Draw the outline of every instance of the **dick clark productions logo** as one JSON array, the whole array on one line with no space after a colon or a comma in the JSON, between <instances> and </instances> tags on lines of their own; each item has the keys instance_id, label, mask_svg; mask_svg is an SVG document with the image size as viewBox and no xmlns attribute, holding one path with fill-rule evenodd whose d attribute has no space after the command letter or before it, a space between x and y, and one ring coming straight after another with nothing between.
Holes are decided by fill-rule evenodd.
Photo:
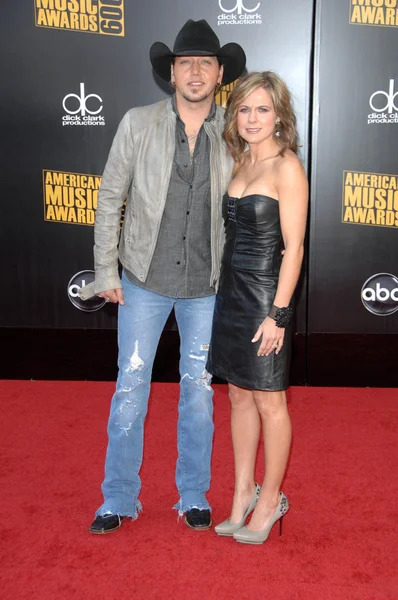
<instances>
[{"instance_id":1,"label":"dick clark productions logo","mask_svg":"<svg viewBox=\"0 0 398 600\"><path fill-rule=\"evenodd\" d=\"M386 273L379 273L370 277L364 284L361 291L361 299L366 309L373 314L379 316L388 316L398 311L398 278L392 274Z\"/></svg>"},{"instance_id":2,"label":"dick clark productions logo","mask_svg":"<svg viewBox=\"0 0 398 600\"><path fill-rule=\"evenodd\" d=\"M254 7L247 6L245 5L252 2L252 0L233 0L231 8L229 0L218 0L219 7L222 12L218 17L218 26L225 25L257 25L262 24L262 15L257 12L260 7L261 3L258 1Z\"/></svg>"},{"instance_id":3,"label":"dick clark productions logo","mask_svg":"<svg viewBox=\"0 0 398 600\"><path fill-rule=\"evenodd\" d=\"M63 99L62 106L66 114L62 118L62 126L68 126L72 125L77 126L101 126L105 125L105 120L104 116L100 115L103 109L103 100L98 94L92 93L86 95L85 85L82 81L80 84L80 95L73 93L67 94Z\"/></svg>"},{"instance_id":4,"label":"dick clark productions logo","mask_svg":"<svg viewBox=\"0 0 398 600\"><path fill-rule=\"evenodd\" d=\"M235 11L237 11L239 15L241 15L243 11L250 13L254 12L259 9L260 3L258 3L255 7L250 9L245 7L242 0L237 0L236 5L231 9L225 9L222 3L222 0L219 0L219 5L221 10L225 13L231 13Z\"/></svg>"},{"instance_id":5,"label":"dick clark productions logo","mask_svg":"<svg viewBox=\"0 0 398 600\"><path fill-rule=\"evenodd\" d=\"M93 282L95 278L95 272L92 270L84 270L86 271L81 271L75 274L70 280L67 287L67 291L68 297L72 304L78 309L84 312L93 312L98 310L104 306L105 302L104 298L98 296L94 296L84 301L79 296L79 292L81 288Z\"/></svg>"},{"instance_id":6,"label":"dick clark productions logo","mask_svg":"<svg viewBox=\"0 0 398 600\"><path fill-rule=\"evenodd\" d=\"M368 124L375 123L384 123L391 124L398 123L398 91L395 91L395 80L390 78L388 91L380 90L376 91L370 96L369 103L370 107L374 112L368 115Z\"/></svg>"}]
</instances>

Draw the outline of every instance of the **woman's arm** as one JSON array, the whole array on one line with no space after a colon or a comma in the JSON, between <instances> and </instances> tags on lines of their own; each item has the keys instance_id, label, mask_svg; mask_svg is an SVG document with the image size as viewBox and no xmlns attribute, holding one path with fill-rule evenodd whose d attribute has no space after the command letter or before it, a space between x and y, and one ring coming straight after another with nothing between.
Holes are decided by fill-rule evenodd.
<instances>
[{"instance_id":1,"label":"woman's arm","mask_svg":"<svg viewBox=\"0 0 398 600\"><path fill-rule=\"evenodd\" d=\"M304 243L308 204L308 184L304 169L297 157L289 156L282 160L278 168L275 185L278 194L281 228L285 249L279 276L277 291L273 304L278 307L285 307L289 305L299 277L304 253ZM257 342L262 335L261 343L257 355L267 355L274 350L278 353L282 347L285 329L276 326L275 321L268 316L259 327L252 341Z\"/></svg>"},{"instance_id":2,"label":"woman's arm","mask_svg":"<svg viewBox=\"0 0 398 600\"><path fill-rule=\"evenodd\" d=\"M299 277L304 253L304 242L307 218L308 198L308 185L304 169L298 158L290 156L287 161L281 161L277 176L276 187L279 198L279 207L281 227L285 250L279 277L278 285L274 303L278 307L284 307L289 305Z\"/></svg>"}]
</instances>

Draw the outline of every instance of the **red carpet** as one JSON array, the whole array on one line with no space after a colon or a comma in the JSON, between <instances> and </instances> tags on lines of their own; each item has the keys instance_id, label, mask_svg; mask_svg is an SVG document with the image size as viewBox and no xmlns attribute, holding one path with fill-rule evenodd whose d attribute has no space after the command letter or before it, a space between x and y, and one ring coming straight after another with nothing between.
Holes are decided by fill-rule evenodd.
<instances>
[{"instance_id":1,"label":"red carpet","mask_svg":"<svg viewBox=\"0 0 398 600\"><path fill-rule=\"evenodd\" d=\"M106 440L105 429L110 399L114 387L113 383L2 381L1 463L2 515L0 574L2 600L124 599L151 600L253 599L288 600L394 600L398 599L398 555L397 432L398 389L291 388L289 398L294 434L292 457L283 487L292 507L284 522L284 535L279 538L277 526L264 546L245 546L211 532L193 532L187 529L171 509L177 498L174 481L178 384L154 384L146 429L145 459L142 470L144 511L136 522L125 522L119 532L105 536L92 536L86 531L101 500L100 491ZM227 517L233 488L233 470L226 386L217 385L215 397L215 435L213 459L213 483L209 495L215 523Z\"/></svg>"}]
</instances>

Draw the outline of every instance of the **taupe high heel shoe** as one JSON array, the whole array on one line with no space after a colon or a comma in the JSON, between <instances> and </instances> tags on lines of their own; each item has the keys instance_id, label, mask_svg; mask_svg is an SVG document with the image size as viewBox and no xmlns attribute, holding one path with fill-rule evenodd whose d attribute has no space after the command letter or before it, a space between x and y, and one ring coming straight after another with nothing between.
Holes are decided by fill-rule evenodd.
<instances>
[{"instance_id":1,"label":"taupe high heel shoe","mask_svg":"<svg viewBox=\"0 0 398 600\"><path fill-rule=\"evenodd\" d=\"M241 543L252 544L263 544L267 539L274 524L280 519L280 535L282 535L282 521L283 517L289 509L289 503L287 498L281 491L279 503L267 526L263 529L258 531L250 531L247 527L243 527L234 533L233 536L235 540Z\"/></svg>"},{"instance_id":2,"label":"taupe high heel shoe","mask_svg":"<svg viewBox=\"0 0 398 600\"><path fill-rule=\"evenodd\" d=\"M232 536L237 530L241 529L250 513L254 510L261 490L259 484L255 483L255 490L249 505L242 518L239 522L235 523L231 523L229 518L216 526L215 527L215 531L218 535L223 536Z\"/></svg>"}]
</instances>

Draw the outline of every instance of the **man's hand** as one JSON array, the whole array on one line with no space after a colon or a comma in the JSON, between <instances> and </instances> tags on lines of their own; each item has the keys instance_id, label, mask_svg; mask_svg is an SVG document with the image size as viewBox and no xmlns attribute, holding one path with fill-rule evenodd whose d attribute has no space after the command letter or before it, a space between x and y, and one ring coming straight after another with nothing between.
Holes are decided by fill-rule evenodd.
<instances>
[{"instance_id":1,"label":"man's hand","mask_svg":"<svg viewBox=\"0 0 398 600\"><path fill-rule=\"evenodd\" d=\"M97 294L99 297L105 298L106 302L119 303L120 305L124 305L124 300L123 293L121 288L116 288L118 289L108 290L104 291Z\"/></svg>"}]
</instances>

